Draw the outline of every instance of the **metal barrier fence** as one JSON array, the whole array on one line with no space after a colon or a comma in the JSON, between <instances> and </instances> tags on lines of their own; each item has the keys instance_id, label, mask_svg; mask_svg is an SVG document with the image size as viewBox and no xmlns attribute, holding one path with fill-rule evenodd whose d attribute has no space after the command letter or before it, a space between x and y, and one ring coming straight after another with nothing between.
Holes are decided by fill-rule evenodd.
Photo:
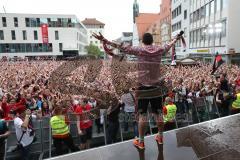
<instances>
[{"instance_id":1,"label":"metal barrier fence","mask_svg":"<svg viewBox=\"0 0 240 160\"><path fill-rule=\"evenodd\" d=\"M184 118L176 116L176 128L189 125L201 122L220 117L220 115L216 103L205 98L196 98L192 100L192 103L188 103L188 108L186 111ZM50 117L44 117L40 120L37 120L32 123L34 127L37 139L37 141L33 143L31 147L31 151L32 159L41 159L48 158L52 157L54 152L54 148L52 144L52 138L50 124L49 125ZM7 140L6 147L6 152L5 156L6 160L19 159L19 151L14 152L10 151L16 146L17 141L13 121L9 121L8 125L11 132L11 134ZM124 125L126 119L121 120L121 117L120 119L118 135L118 141L122 141L134 138L134 129L136 129L133 122L129 121L129 126L127 131L125 130ZM97 134L96 130L96 126L94 122L93 129L93 142L96 145L94 146L107 145L107 119L104 115L103 129L103 133ZM70 132L74 140L75 145L80 145L80 140L78 135L77 126L76 121L77 123L76 115L72 114L69 114L70 125L69 123ZM157 132L157 127L155 123L151 118L151 114L148 113L148 134L153 134ZM124 117L125 113L121 112Z\"/></svg>"}]
</instances>

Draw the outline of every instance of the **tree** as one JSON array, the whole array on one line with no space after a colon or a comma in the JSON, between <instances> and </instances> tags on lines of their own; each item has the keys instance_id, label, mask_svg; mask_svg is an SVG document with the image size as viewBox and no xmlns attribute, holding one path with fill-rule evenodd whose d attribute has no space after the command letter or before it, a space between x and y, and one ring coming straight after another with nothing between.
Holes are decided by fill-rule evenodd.
<instances>
[{"instance_id":1,"label":"tree","mask_svg":"<svg viewBox=\"0 0 240 160\"><path fill-rule=\"evenodd\" d=\"M87 53L90 55L96 56L97 57L101 56L102 53L98 47L93 44L88 45L90 46L86 46Z\"/></svg>"}]
</instances>

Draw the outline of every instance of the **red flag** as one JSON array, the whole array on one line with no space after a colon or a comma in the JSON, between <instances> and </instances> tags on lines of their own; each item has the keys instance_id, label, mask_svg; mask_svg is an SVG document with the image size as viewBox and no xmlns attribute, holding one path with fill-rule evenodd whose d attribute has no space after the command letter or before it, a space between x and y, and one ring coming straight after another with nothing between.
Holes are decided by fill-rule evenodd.
<instances>
[{"instance_id":1,"label":"red flag","mask_svg":"<svg viewBox=\"0 0 240 160\"><path fill-rule=\"evenodd\" d=\"M215 58L213 66L212 73L211 72L212 76L216 71L224 62L222 59L222 56L217 54L215 57Z\"/></svg>"},{"instance_id":2,"label":"red flag","mask_svg":"<svg viewBox=\"0 0 240 160\"><path fill-rule=\"evenodd\" d=\"M48 43L48 25L47 24L43 24L41 25L42 37L43 43L46 44Z\"/></svg>"}]
</instances>

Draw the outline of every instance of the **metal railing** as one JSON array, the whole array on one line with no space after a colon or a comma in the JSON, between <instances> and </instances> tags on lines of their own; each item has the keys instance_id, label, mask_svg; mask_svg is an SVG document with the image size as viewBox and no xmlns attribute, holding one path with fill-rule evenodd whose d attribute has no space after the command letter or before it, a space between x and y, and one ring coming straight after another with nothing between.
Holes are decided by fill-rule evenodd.
<instances>
[{"instance_id":1,"label":"metal railing","mask_svg":"<svg viewBox=\"0 0 240 160\"><path fill-rule=\"evenodd\" d=\"M199 123L205 121L206 121L220 117L217 105L214 101L210 102L205 98L196 98L192 99L192 103L188 103L189 107L188 105L185 115L182 120L177 114L175 121L177 128L190 125L195 123ZM54 148L52 142L51 128L49 122L51 117L44 117L40 120L33 121L33 125L36 133L37 141L32 144L31 149L31 153L32 157L37 157L40 159L48 158L52 157L55 149ZM11 134L7 140L6 147L6 152L5 156L6 160L16 159L19 155L19 151L11 152L11 149L15 147L17 142L13 121L9 121L8 124ZM94 122L93 129L93 137L94 141L92 141L93 147L95 142L99 141L99 144L94 146L107 145L107 132L108 128L107 123L107 118L105 114L103 125L103 133L97 134L96 130L96 126ZM119 123L118 140L123 141L129 139L134 138L133 131L134 133L134 123L130 121L126 123L130 123L128 131L124 131L124 121L121 120ZM80 145L80 142L78 134L77 127L76 115L72 114L69 114L70 125L69 123L70 132L74 140L75 145ZM150 118L147 120L149 130L149 134L153 134L157 132L152 131L157 127ZM120 114L124 115L126 113L122 112ZM148 112L148 117L152 116Z\"/></svg>"}]
</instances>

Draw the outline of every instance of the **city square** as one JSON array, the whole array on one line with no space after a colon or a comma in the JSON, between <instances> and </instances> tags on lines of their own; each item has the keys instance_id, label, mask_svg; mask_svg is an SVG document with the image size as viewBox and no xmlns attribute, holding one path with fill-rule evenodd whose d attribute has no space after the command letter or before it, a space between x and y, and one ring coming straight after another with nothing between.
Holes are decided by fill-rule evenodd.
<instances>
[{"instance_id":1,"label":"city square","mask_svg":"<svg viewBox=\"0 0 240 160\"><path fill-rule=\"evenodd\" d=\"M240 156L239 144L240 140L239 130L240 96L240 44L238 40L240 33L240 23L238 16L240 6L237 0L155 0L151 2L144 0L128 0L99 2L95 0L83 1L69 0L69 2L39 1L33 6L31 0L3 0L0 4L2 8L0 12L0 160L29 160L36 159L71 160L116 160L120 159L159 160L238 160Z\"/></svg>"}]
</instances>

